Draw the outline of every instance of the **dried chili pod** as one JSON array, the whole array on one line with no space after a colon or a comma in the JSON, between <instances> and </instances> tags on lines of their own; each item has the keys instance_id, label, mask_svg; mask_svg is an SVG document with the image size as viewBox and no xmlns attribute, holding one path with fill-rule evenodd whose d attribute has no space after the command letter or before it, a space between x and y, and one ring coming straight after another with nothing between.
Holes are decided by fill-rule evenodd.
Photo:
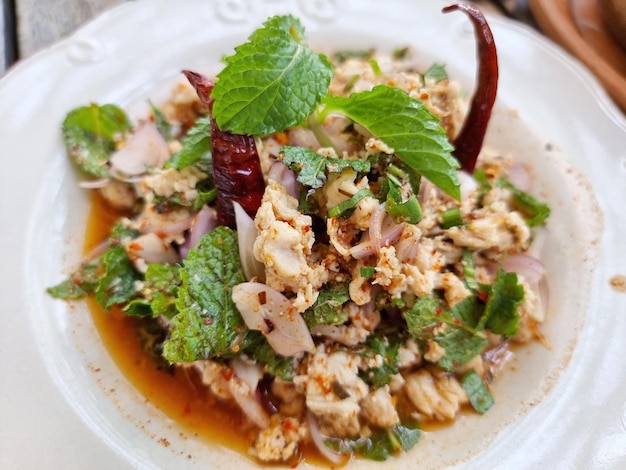
<instances>
[{"instance_id":1,"label":"dried chili pod","mask_svg":"<svg viewBox=\"0 0 626 470\"><path fill-rule=\"evenodd\" d=\"M472 6L465 4L453 4L442 9L443 13L460 10L467 14L472 21L476 35L477 55L478 65L476 77L476 87L472 99L469 110L461 130L454 142L455 149L454 154L463 169L470 173L474 171L477 159L481 149L497 94L498 78L498 62L495 42L490 28L482 12Z\"/></svg>"},{"instance_id":2,"label":"dried chili pod","mask_svg":"<svg viewBox=\"0 0 626 470\"><path fill-rule=\"evenodd\" d=\"M260 206L265 187L265 183L255 142L253 136L236 134L220 129L212 115L213 100L211 94L214 84L212 80L205 76L194 72L184 71L185 75L196 90L201 100L208 108L211 115L211 141L213 176L218 194L216 206L218 214L218 222L222 225L235 227L235 219L233 202L238 202L247 213L254 218L257 210Z\"/></svg>"}]
</instances>

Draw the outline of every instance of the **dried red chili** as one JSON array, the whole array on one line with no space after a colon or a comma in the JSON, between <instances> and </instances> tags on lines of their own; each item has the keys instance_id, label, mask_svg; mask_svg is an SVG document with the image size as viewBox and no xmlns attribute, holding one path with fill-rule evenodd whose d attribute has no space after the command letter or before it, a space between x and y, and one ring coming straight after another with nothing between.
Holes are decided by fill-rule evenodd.
<instances>
[{"instance_id":1,"label":"dried red chili","mask_svg":"<svg viewBox=\"0 0 626 470\"><path fill-rule=\"evenodd\" d=\"M478 67L476 77L476 86L469 110L461 130L454 142L455 148L454 154L463 169L472 174L474 170L478 156L481 149L497 94L498 74L498 63L495 42L490 28L482 12L472 6L465 4L455 4L445 7L442 11L446 13L453 11L460 10L467 14L472 21L476 35Z\"/></svg>"},{"instance_id":2,"label":"dried red chili","mask_svg":"<svg viewBox=\"0 0 626 470\"><path fill-rule=\"evenodd\" d=\"M218 194L216 206L219 224L235 227L235 219L233 202L238 202L251 217L255 216L257 210L260 206L264 191L265 184L255 143L253 136L236 134L220 129L211 115L211 141L213 176ZM196 90L201 100L208 107L211 114L213 101L211 94L214 84L212 80L205 76L194 72L184 71L185 75Z\"/></svg>"}]
</instances>

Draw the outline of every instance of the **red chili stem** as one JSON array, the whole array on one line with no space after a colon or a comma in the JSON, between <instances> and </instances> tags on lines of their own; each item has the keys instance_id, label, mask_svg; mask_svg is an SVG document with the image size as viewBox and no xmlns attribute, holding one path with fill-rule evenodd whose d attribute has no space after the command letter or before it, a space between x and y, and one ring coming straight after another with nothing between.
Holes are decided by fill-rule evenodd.
<instances>
[{"instance_id":1,"label":"red chili stem","mask_svg":"<svg viewBox=\"0 0 626 470\"><path fill-rule=\"evenodd\" d=\"M257 210L260 206L265 187L262 171L254 137L247 135L234 134L220 129L212 115L213 99L211 95L214 83L210 78L194 72L184 71L185 75L196 90L202 102L208 107L211 118L211 143L213 176L218 195L216 205L219 224L235 227L235 219L233 202L238 202L247 213L254 218Z\"/></svg>"},{"instance_id":2,"label":"red chili stem","mask_svg":"<svg viewBox=\"0 0 626 470\"><path fill-rule=\"evenodd\" d=\"M469 110L462 127L454 142L455 149L454 154L463 169L471 174L474 170L478 156L482 147L488 124L491 116L491 112L496 99L498 82L498 63L496 46L491 30L482 12L472 6L465 4L454 4L443 9L443 13L460 10L468 15L473 24L476 36L477 54L478 65L476 77L476 86Z\"/></svg>"}]
</instances>

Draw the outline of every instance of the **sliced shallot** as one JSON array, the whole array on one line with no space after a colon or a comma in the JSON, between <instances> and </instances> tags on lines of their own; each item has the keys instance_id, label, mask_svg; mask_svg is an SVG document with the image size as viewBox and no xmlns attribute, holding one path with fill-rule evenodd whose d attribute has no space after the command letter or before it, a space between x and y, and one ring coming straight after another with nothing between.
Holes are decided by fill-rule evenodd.
<instances>
[{"instance_id":1,"label":"sliced shallot","mask_svg":"<svg viewBox=\"0 0 626 470\"><path fill-rule=\"evenodd\" d=\"M284 163L276 161L272 164L268 173L268 179L271 179L284 186L288 194L298 200L299 194L299 189L295 172L288 167Z\"/></svg>"},{"instance_id":2,"label":"sliced shallot","mask_svg":"<svg viewBox=\"0 0 626 470\"><path fill-rule=\"evenodd\" d=\"M510 254L502 263L502 269L508 272L515 272L520 275L530 284L537 284L543 276L545 271L545 265L538 259L529 255L520 253L518 254Z\"/></svg>"},{"instance_id":3,"label":"sliced shallot","mask_svg":"<svg viewBox=\"0 0 626 470\"><path fill-rule=\"evenodd\" d=\"M187 236L184 244L180 246L179 250L181 257L186 258L190 249L196 247L203 235L213 230L217 225L217 213L215 209L209 206L204 206L196 215L191 222L189 234Z\"/></svg>"},{"instance_id":4,"label":"sliced shallot","mask_svg":"<svg viewBox=\"0 0 626 470\"><path fill-rule=\"evenodd\" d=\"M171 264L176 263L179 259L178 253L168 244L163 241L160 237L153 233L149 233L141 236L133 240L126 246L126 250L130 259L134 262L142 258L148 264L155 263L164 264Z\"/></svg>"},{"instance_id":5,"label":"sliced shallot","mask_svg":"<svg viewBox=\"0 0 626 470\"><path fill-rule=\"evenodd\" d=\"M366 239L357 245L353 246L350 250L350 255L356 259L361 259L379 253L380 249L394 244L398 241L404 229L406 223L395 224L393 220L385 211L385 205L383 202L374 212L370 220L370 225Z\"/></svg>"},{"instance_id":6,"label":"sliced shallot","mask_svg":"<svg viewBox=\"0 0 626 470\"><path fill-rule=\"evenodd\" d=\"M270 417L259 402L256 399L255 394L255 390L251 390L249 386L245 382L235 375L228 380L228 386L233 398L246 416L257 426L262 429L265 429L270 426Z\"/></svg>"},{"instance_id":7,"label":"sliced shallot","mask_svg":"<svg viewBox=\"0 0 626 470\"><path fill-rule=\"evenodd\" d=\"M259 281L265 280L265 274L264 265L255 258L253 252L254 243L257 236L257 229L252 218L246 212L239 203L233 202L238 239L238 245L241 265L247 280L250 280L256 277Z\"/></svg>"},{"instance_id":8,"label":"sliced shallot","mask_svg":"<svg viewBox=\"0 0 626 470\"><path fill-rule=\"evenodd\" d=\"M292 356L301 352L313 352L314 344L311 335L303 318L293 307L290 300L276 290L262 283L254 282L246 282L232 287L232 298L241 314L248 328L261 331L265 336L275 352L283 356Z\"/></svg>"},{"instance_id":9,"label":"sliced shallot","mask_svg":"<svg viewBox=\"0 0 626 470\"><path fill-rule=\"evenodd\" d=\"M308 411L306 417L312 441L318 450L326 459L335 464L341 463L346 457L342 454L334 451L324 444L327 438L328 437L321 433L316 418L312 412Z\"/></svg>"},{"instance_id":10,"label":"sliced shallot","mask_svg":"<svg viewBox=\"0 0 626 470\"><path fill-rule=\"evenodd\" d=\"M124 146L112 155L110 161L112 169L124 175L131 176L135 176L145 173L148 168L160 168L170 156L168 144L159 132L155 124L151 122L147 121L142 123L130 137Z\"/></svg>"}]
</instances>

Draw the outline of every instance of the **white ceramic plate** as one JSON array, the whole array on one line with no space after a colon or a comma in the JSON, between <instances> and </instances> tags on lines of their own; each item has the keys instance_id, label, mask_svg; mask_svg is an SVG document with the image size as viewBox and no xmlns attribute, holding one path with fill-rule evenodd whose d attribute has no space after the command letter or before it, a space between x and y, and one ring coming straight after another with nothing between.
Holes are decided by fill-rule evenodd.
<instances>
[{"instance_id":1,"label":"white ceramic plate","mask_svg":"<svg viewBox=\"0 0 626 470\"><path fill-rule=\"evenodd\" d=\"M314 48L389 48L410 44L420 51L422 63L445 62L450 74L471 92L474 73L474 43L470 25L463 14L441 15L443 1L285 0L244 1L226 0L145 0L129 3L98 18L70 38L18 65L0 81L0 141L2 145L2 170L0 174L0 313L0 468L255 468L255 464L243 455L196 440L138 394L118 370L101 345L84 304L71 305L48 298L44 291L75 265L81 253L88 199L76 186L76 175L65 158L59 126L68 109L94 101L133 106L164 90L183 68L217 72L220 58L271 14L290 11L303 19ZM416 449L403 458L385 463L384 468L552 468L609 469L626 468L626 296L609 283L626 273L626 218L622 216L626 193L626 121L592 77L572 59L531 30L500 18L490 18L499 51L501 75L498 109L489 132L489 142L528 163L536 174L535 189L554 209L545 256L552 299L544 331L553 349L535 345L523 349L495 385L496 406L484 417L466 417L450 428L426 434ZM380 464L361 461L350 464L355 468L382 468Z\"/></svg>"}]
</instances>

